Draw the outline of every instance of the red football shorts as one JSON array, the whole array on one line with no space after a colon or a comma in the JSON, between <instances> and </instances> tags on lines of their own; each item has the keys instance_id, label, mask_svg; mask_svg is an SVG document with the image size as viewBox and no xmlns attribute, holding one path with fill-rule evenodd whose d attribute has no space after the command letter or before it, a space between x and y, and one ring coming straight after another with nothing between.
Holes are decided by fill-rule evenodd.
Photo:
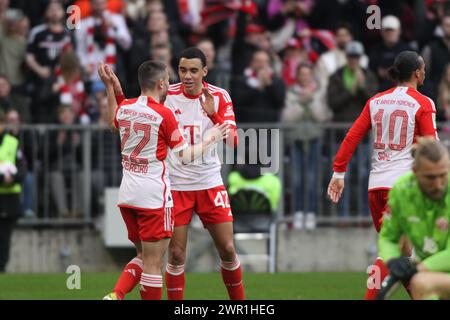
<instances>
[{"instance_id":1,"label":"red football shorts","mask_svg":"<svg viewBox=\"0 0 450 320\"><path fill-rule=\"evenodd\" d=\"M376 231L380 232L382 222L382 218L383 214L387 211L388 207L388 196L389 190L385 189L378 190L368 191L368 202L371 214Z\"/></svg>"},{"instance_id":2,"label":"red football shorts","mask_svg":"<svg viewBox=\"0 0 450 320\"><path fill-rule=\"evenodd\" d=\"M149 242L154 242L165 238L169 238L172 236L173 228L173 208L148 209L144 209L125 207L119 207L128 231L128 239L134 243L138 243L142 241Z\"/></svg>"},{"instance_id":3,"label":"red football shorts","mask_svg":"<svg viewBox=\"0 0 450 320\"><path fill-rule=\"evenodd\" d=\"M191 191L176 191L172 190L174 209L175 227L179 226L188 225L192 219L193 211L197 213L204 226L208 224L216 224L233 221L232 213L229 202L228 194L224 186L222 185L211 189Z\"/></svg>"}]
</instances>

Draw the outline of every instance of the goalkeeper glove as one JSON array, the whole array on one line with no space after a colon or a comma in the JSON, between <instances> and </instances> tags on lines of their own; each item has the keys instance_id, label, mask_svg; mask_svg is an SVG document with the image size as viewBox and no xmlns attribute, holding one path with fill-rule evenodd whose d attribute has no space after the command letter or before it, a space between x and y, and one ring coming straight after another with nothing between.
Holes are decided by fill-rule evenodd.
<instances>
[{"instance_id":1,"label":"goalkeeper glove","mask_svg":"<svg viewBox=\"0 0 450 320\"><path fill-rule=\"evenodd\" d=\"M411 262L411 260L407 257L399 257L401 258L390 259L392 260L388 261L387 266L391 275L399 280L407 282L417 273L417 269L415 264Z\"/></svg>"}]
</instances>

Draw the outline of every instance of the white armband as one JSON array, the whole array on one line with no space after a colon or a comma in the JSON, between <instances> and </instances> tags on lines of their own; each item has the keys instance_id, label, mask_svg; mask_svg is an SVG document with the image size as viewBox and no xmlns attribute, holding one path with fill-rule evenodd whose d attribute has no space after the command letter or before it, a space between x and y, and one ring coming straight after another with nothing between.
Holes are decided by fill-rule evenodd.
<instances>
[{"instance_id":1,"label":"white armband","mask_svg":"<svg viewBox=\"0 0 450 320\"><path fill-rule=\"evenodd\" d=\"M345 172L333 172L332 178L343 179L344 179L345 175Z\"/></svg>"}]
</instances>

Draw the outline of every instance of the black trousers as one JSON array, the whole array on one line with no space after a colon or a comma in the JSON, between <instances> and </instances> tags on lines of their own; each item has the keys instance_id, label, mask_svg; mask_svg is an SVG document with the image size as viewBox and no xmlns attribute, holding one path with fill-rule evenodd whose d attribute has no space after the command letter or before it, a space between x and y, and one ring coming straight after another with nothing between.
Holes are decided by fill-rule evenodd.
<instances>
[{"instance_id":1,"label":"black trousers","mask_svg":"<svg viewBox=\"0 0 450 320\"><path fill-rule=\"evenodd\" d=\"M8 262L9 258L10 251L11 239L13 228L15 224L15 219L0 219L0 273L5 272L6 266Z\"/></svg>"}]
</instances>

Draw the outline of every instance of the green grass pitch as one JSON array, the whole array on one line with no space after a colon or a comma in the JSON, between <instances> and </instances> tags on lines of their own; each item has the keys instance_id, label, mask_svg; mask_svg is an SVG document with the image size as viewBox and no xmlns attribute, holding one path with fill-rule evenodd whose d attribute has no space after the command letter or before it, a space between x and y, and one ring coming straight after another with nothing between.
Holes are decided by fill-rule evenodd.
<instances>
[{"instance_id":1,"label":"green grass pitch","mask_svg":"<svg viewBox=\"0 0 450 320\"><path fill-rule=\"evenodd\" d=\"M337 272L331 273L318 272L314 273L280 273L276 274L256 273L244 273L244 280L247 300L301 300L306 299L317 300L341 299L348 300L361 300L364 296L367 275L363 273L349 272ZM113 288L119 273L81 273L81 289L68 290L66 286L67 278L71 275L65 274L0 274L0 299L27 300L39 299L48 300L99 300ZM219 273L187 273L186 278L186 284L185 298L189 300L203 300L207 299L220 300L227 299L227 294ZM404 289L400 288L392 299L409 299ZM126 299L140 299L139 293L136 288ZM164 294L163 299L167 299Z\"/></svg>"}]
</instances>

